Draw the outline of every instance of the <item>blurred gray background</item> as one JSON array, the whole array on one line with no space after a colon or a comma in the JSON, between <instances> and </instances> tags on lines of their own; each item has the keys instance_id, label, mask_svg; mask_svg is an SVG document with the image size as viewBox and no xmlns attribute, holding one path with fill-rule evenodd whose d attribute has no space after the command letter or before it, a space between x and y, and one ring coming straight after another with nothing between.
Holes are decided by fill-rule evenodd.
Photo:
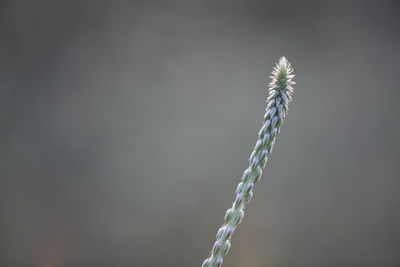
<instances>
[{"instance_id":1,"label":"blurred gray background","mask_svg":"<svg viewBox=\"0 0 400 267\"><path fill-rule=\"evenodd\" d=\"M208 254L226 209L231 205L236 187L255 143L264 112L268 77L274 63L280 56L286 56L295 68L297 87L291 109L244 220L233 237L232 247L223 265L229 267L320 267L391 267L400 266L400 130L399 115L400 5L397 1L64 1L1 1L0 10L0 267L52 267L199 266Z\"/></svg>"}]
</instances>

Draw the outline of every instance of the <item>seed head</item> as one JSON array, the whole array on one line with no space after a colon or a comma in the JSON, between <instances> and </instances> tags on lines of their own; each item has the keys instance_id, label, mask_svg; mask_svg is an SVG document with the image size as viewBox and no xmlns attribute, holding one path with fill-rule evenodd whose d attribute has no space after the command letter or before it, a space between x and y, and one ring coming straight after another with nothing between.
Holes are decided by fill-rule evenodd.
<instances>
[{"instance_id":1,"label":"seed head","mask_svg":"<svg viewBox=\"0 0 400 267\"><path fill-rule=\"evenodd\" d=\"M244 217L244 210L246 206L252 198L254 185L260 180L262 174L262 170L266 163L269 155L272 151L275 141L276 136L279 132L281 124L288 111L288 105L292 99L294 83L291 65L285 57L281 57L273 69L271 79L269 86L269 93L263 125L258 134L258 139L249 159L249 166L244 172L235 192L236 197L230 209L228 209L225 215L223 224L218 231L214 245L209 257L203 262L202 267L221 267L223 258L227 253L230 247L230 239L234 230Z\"/></svg>"}]
</instances>

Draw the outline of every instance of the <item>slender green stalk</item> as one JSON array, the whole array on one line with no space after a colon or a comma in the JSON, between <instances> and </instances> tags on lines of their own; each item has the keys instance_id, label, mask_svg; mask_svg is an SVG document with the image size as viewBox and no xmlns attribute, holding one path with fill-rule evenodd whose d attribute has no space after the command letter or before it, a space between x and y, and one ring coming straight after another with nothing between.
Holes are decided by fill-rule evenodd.
<instances>
[{"instance_id":1,"label":"slender green stalk","mask_svg":"<svg viewBox=\"0 0 400 267\"><path fill-rule=\"evenodd\" d=\"M272 72L271 81L269 85L269 94L263 125L258 134L258 140L252 153L249 159L249 166L244 172L235 192L236 198L231 208L226 211L223 224L217 233L215 242L212 249L209 257L203 262L202 267L218 267L222 265L224 255L226 255L230 247L230 240L233 232L244 216L244 209L251 199L253 194L253 188L256 182L258 182L262 174L262 170L265 166L267 159L273 148L277 134L279 133L281 124L288 111L288 105L292 99L294 83L291 65L283 56L277 63Z\"/></svg>"}]
</instances>

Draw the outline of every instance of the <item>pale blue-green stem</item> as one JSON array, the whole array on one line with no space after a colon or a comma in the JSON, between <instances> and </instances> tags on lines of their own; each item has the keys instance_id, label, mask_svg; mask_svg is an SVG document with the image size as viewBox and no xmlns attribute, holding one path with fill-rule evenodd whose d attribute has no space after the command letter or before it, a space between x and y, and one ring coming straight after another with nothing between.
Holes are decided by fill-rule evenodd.
<instances>
[{"instance_id":1,"label":"pale blue-green stem","mask_svg":"<svg viewBox=\"0 0 400 267\"><path fill-rule=\"evenodd\" d=\"M262 127L258 134L258 140L252 153L249 159L249 166L244 172L235 192L236 197L231 208L226 211L223 224L217 233L215 242L208 258L204 260L202 267L217 267L222 266L223 258L227 253L230 247L230 240L233 232L244 216L244 210L246 206L252 198L254 185L258 182L262 174L262 170L265 166L268 156L271 152L275 143L275 139L280 130L280 127L288 111L288 104L292 100L294 81L292 80L294 76L292 67L285 57L281 57L272 71L271 81L269 85L269 96L267 100L267 106Z\"/></svg>"}]
</instances>

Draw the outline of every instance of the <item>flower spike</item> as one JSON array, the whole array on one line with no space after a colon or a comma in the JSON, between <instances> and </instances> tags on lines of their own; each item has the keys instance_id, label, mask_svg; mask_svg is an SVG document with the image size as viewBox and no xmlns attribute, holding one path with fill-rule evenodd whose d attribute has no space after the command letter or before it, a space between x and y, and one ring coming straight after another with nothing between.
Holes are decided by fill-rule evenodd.
<instances>
[{"instance_id":1,"label":"flower spike","mask_svg":"<svg viewBox=\"0 0 400 267\"><path fill-rule=\"evenodd\" d=\"M230 247L230 239L235 229L244 217L244 209L251 199L253 194L253 190L255 183L259 181L268 158L274 146L276 135L280 132L280 127L284 119L288 112L288 104L292 101L294 81L293 80L294 76L292 67L285 57L281 57L273 69L271 79L269 86L269 95L267 99L267 105L263 124L258 134L258 140L252 153L249 159L249 166L244 172L235 192L236 197L231 208L226 211L223 224L217 233L215 242L208 258L204 260L202 267L221 267L223 258L227 253Z\"/></svg>"}]
</instances>

